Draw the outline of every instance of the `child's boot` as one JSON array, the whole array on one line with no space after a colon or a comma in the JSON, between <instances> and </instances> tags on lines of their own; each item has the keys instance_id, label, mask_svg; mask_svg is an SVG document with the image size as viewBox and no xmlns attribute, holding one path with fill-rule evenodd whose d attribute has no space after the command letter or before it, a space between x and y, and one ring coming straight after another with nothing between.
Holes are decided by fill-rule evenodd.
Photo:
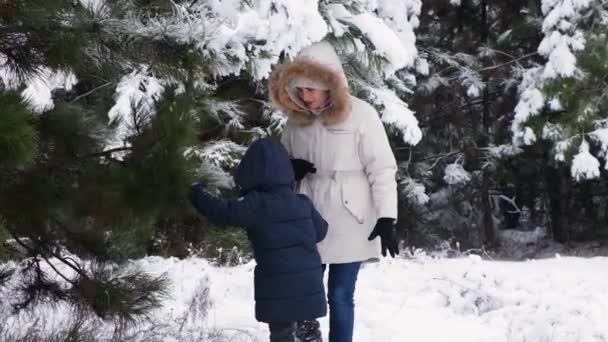
<instances>
[{"instance_id":1,"label":"child's boot","mask_svg":"<svg viewBox=\"0 0 608 342\"><path fill-rule=\"evenodd\" d=\"M296 334L297 324L292 322L286 323L269 323L270 337L270 342L301 342L297 339Z\"/></svg>"},{"instance_id":2,"label":"child's boot","mask_svg":"<svg viewBox=\"0 0 608 342\"><path fill-rule=\"evenodd\" d=\"M296 335L300 342L322 342L322 337L320 329L320 323L316 320L309 320L305 321L298 321L297 325Z\"/></svg>"}]
</instances>

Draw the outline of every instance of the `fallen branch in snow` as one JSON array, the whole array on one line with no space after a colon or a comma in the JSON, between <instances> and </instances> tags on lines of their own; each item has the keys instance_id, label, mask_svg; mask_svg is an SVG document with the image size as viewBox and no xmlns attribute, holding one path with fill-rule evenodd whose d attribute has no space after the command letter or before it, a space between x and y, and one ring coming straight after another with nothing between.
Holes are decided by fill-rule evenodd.
<instances>
[{"instance_id":1,"label":"fallen branch in snow","mask_svg":"<svg viewBox=\"0 0 608 342\"><path fill-rule=\"evenodd\" d=\"M510 198L503 194L502 194L498 196L498 198L505 201L510 204L511 204L514 209L515 210L509 211L506 212L508 213L517 213L521 214L522 212L521 210L515 202L515 196L512 197L514 198Z\"/></svg>"},{"instance_id":2,"label":"fallen branch in snow","mask_svg":"<svg viewBox=\"0 0 608 342\"><path fill-rule=\"evenodd\" d=\"M438 280L447 282L458 286L462 288L476 293L481 296L488 296L488 295L483 293L478 290L474 289L459 283L450 279L448 279L444 277L438 278L439 277L434 277L433 280Z\"/></svg>"},{"instance_id":3,"label":"fallen branch in snow","mask_svg":"<svg viewBox=\"0 0 608 342\"><path fill-rule=\"evenodd\" d=\"M463 255L468 255L466 256L472 255L473 252L478 252L476 253L482 254L489 260L493 260L492 256L490 255L486 249L486 248L481 247L483 248L474 248L468 249L460 253Z\"/></svg>"},{"instance_id":4,"label":"fallen branch in snow","mask_svg":"<svg viewBox=\"0 0 608 342\"><path fill-rule=\"evenodd\" d=\"M443 277L441 278L433 278L433 280L441 280L457 286L463 289L463 290L458 291L458 294L461 298L466 299L475 307L469 306L468 308L473 309L476 314L479 315L495 310L501 306L497 300L492 296L477 289L472 288L459 283L447 278ZM440 292L446 297L448 307L451 303L450 298L452 297L448 294ZM475 293L473 297L470 296L471 293ZM464 274L466 278L468 272ZM465 305L466 310L468 305ZM483 275L483 276L485 280L485 275Z\"/></svg>"}]
</instances>

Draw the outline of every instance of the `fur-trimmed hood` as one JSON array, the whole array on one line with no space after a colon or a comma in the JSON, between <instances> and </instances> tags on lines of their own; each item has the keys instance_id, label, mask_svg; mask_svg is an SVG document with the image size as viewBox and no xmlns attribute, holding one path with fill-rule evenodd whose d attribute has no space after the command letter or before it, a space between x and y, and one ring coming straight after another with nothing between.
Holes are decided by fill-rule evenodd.
<instances>
[{"instance_id":1,"label":"fur-trimmed hood","mask_svg":"<svg viewBox=\"0 0 608 342\"><path fill-rule=\"evenodd\" d=\"M343 121L349 114L351 107L351 100L347 80L340 61L333 47L328 42L318 42L306 48L291 62L278 66L269 78L269 96L272 104L299 125L309 125L314 121L315 115L305 109L293 99L288 88L294 79L303 78L323 83L329 88L331 105L320 114L323 125L331 125Z\"/></svg>"}]
</instances>

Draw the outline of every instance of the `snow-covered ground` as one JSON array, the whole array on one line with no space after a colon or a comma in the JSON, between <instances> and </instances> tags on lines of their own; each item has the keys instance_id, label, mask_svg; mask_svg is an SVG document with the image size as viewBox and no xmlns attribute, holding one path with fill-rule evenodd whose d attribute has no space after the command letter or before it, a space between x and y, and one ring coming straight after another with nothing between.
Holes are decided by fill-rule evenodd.
<instances>
[{"instance_id":1,"label":"snow-covered ground","mask_svg":"<svg viewBox=\"0 0 608 342\"><path fill-rule=\"evenodd\" d=\"M608 291L608 257L588 258L560 257L522 262L503 262L482 260L476 256L454 259L435 259L422 255L412 259L386 259L379 263L364 265L360 274L356 296L356 320L354 341L361 342L419 341L514 342L565 342L576 341L593 342L608 341ZM164 307L153 314L155 329L145 325L139 327L143 341L146 333L162 336L161 341L185 341L190 336L197 341L267 341L266 325L254 321L252 281L253 263L230 268L212 267L207 261L197 258L182 260L151 257L135 262L154 274L167 273L172 282L171 295ZM67 307L59 305L54 309L43 306L35 313L38 329L59 329L69 321L70 312ZM10 317L2 320L5 324L4 329L15 333L26 330L33 320ZM1 293L0 315L7 306L10 293ZM328 320L321 319L323 332L327 334Z\"/></svg>"}]
</instances>

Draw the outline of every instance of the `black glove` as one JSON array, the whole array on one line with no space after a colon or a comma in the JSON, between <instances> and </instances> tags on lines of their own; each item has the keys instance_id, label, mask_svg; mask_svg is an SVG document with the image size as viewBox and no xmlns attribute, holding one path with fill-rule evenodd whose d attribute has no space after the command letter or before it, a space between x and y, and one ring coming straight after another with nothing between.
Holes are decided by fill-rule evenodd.
<instances>
[{"instance_id":1,"label":"black glove","mask_svg":"<svg viewBox=\"0 0 608 342\"><path fill-rule=\"evenodd\" d=\"M382 255L386 257L387 255L387 249L393 259L399 252L398 243L393 227L393 219L389 218L379 218L373 230L368 238L369 242L373 240L379 236L381 240L381 247Z\"/></svg>"},{"instance_id":2,"label":"black glove","mask_svg":"<svg viewBox=\"0 0 608 342\"><path fill-rule=\"evenodd\" d=\"M296 181L300 181L309 173L316 173L317 170L314 166L314 164L308 161L301 159L291 159L291 161Z\"/></svg>"}]
</instances>

